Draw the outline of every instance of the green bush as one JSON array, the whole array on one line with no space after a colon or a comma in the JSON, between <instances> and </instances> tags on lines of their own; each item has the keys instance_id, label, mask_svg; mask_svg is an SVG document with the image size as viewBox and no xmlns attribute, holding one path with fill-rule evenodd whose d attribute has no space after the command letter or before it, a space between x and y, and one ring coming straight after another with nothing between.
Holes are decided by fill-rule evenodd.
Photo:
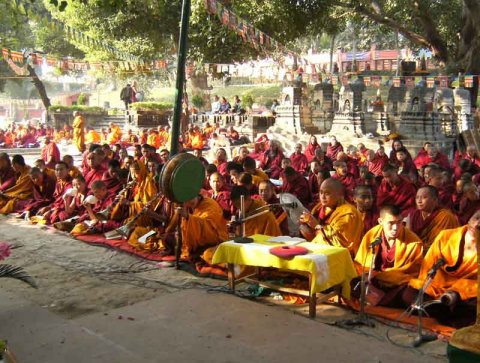
<instances>
[{"instance_id":1,"label":"green bush","mask_svg":"<svg viewBox=\"0 0 480 363\"><path fill-rule=\"evenodd\" d=\"M101 114L105 113L105 110L101 107L93 107L81 105L66 106L58 105L53 105L49 107L49 111L54 112L66 113L76 111L80 111L84 113L91 114Z\"/></svg>"},{"instance_id":2,"label":"green bush","mask_svg":"<svg viewBox=\"0 0 480 363\"><path fill-rule=\"evenodd\" d=\"M245 108L251 108L253 105L255 101L252 95L250 94L244 94L242 97L242 106Z\"/></svg>"},{"instance_id":3,"label":"green bush","mask_svg":"<svg viewBox=\"0 0 480 363\"><path fill-rule=\"evenodd\" d=\"M205 104L205 102L202 96L197 94L192 97L192 104L198 109L202 108Z\"/></svg>"},{"instance_id":4,"label":"green bush","mask_svg":"<svg viewBox=\"0 0 480 363\"><path fill-rule=\"evenodd\" d=\"M88 100L87 96L86 94L82 92L78 97L77 102L78 105L86 105Z\"/></svg>"},{"instance_id":5,"label":"green bush","mask_svg":"<svg viewBox=\"0 0 480 363\"><path fill-rule=\"evenodd\" d=\"M137 102L132 104L131 105L131 109L135 110L148 111L161 111L172 110L173 108L173 104L171 103L148 102Z\"/></svg>"}]
</instances>

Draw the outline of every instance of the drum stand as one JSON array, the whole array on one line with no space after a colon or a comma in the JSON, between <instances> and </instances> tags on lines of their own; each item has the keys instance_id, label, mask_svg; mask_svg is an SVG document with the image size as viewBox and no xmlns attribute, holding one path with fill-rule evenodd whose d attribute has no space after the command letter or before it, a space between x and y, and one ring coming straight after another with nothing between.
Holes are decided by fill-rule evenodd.
<instances>
[{"instance_id":1,"label":"drum stand","mask_svg":"<svg viewBox=\"0 0 480 363\"><path fill-rule=\"evenodd\" d=\"M178 222L177 220L176 234L175 255L175 269L179 270L180 268L180 262L183 244L182 234L181 225L182 221L182 217L180 213L179 212ZM183 203L177 208L183 208Z\"/></svg>"}]
</instances>

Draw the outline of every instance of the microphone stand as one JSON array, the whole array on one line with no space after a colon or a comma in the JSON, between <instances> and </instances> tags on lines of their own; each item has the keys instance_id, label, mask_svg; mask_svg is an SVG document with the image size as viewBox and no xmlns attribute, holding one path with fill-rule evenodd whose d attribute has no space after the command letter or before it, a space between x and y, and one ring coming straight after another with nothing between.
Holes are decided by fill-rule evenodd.
<instances>
[{"instance_id":1,"label":"microphone stand","mask_svg":"<svg viewBox=\"0 0 480 363\"><path fill-rule=\"evenodd\" d=\"M366 274L364 270L365 269L366 257L362 267L362 272L360 284L361 288L360 301L360 308L359 315L355 318L347 320L341 321L339 325L352 326L362 326L373 327L376 325L371 321L370 321L369 317L365 310L366 302L366 296L368 292L368 286L371 281L371 277L374 265L375 257L376 256L374 253L376 244L372 243L370 247L372 256L368 274L368 279L366 282Z\"/></svg>"},{"instance_id":2,"label":"microphone stand","mask_svg":"<svg viewBox=\"0 0 480 363\"><path fill-rule=\"evenodd\" d=\"M414 311L418 311L417 330L417 335L412 344L414 347L418 347L424 343L432 341L437 340L437 336L434 334L423 334L423 314L428 315L425 308L433 304L440 303L440 300L430 301L424 304L424 296L425 292L428 288L436 274L436 270L432 271L434 272L428 274L428 278L425 280L424 284L420 290L417 298L415 302L410 306L409 311L410 316Z\"/></svg>"}]
</instances>

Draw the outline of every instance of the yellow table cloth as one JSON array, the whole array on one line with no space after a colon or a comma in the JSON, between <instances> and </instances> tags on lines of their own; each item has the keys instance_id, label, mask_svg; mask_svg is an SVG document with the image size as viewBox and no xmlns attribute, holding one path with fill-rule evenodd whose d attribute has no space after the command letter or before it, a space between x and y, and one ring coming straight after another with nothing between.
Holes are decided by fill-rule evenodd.
<instances>
[{"instance_id":1,"label":"yellow table cloth","mask_svg":"<svg viewBox=\"0 0 480 363\"><path fill-rule=\"evenodd\" d=\"M346 298L350 298L350 281L357 276L349 251L346 248L336 247L308 242L301 243L298 245L308 249L309 253L305 255L299 255L289 259L280 258L270 253L268 249L282 245L278 243L266 242L272 237L261 235L253 235L254 242L247 244L236 243L232 241L228 241L220 244L217 249L213 257L213 264L231 264L261 267L270 267L295 271L299 271L312 273L313 281L310 293L318 293L337 285L342 285L342 295Z\"/></svg>"}]
</instances>

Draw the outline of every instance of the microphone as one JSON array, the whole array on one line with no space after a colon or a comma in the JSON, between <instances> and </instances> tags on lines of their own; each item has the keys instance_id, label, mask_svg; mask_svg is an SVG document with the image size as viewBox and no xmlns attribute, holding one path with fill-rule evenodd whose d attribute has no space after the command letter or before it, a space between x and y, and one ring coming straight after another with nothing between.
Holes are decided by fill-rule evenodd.
<instances>
[{"instance_id":1,"label":"microphone","mask_svg":"<svg viewBox=\"0 0 480 363\"><path fill-rule=\"evenodd\" d=\"M428 277L433 278L436 274L438 269L444 265L446 264L446 260L442 257L435 263L431 269L427 274Z\"/></svg>"},{"instance_id":2,"label":"microphone","mask_svg":"<svg viewBox=\"0 0 480 363\"><path fill-rule=\"evenodd\" d=\"M370 244L370 248L372 248L372 249L376 247L377 246L381 245L382 241L382 237L380 236L379 236Z\"/></svg>"}]
</instances>

